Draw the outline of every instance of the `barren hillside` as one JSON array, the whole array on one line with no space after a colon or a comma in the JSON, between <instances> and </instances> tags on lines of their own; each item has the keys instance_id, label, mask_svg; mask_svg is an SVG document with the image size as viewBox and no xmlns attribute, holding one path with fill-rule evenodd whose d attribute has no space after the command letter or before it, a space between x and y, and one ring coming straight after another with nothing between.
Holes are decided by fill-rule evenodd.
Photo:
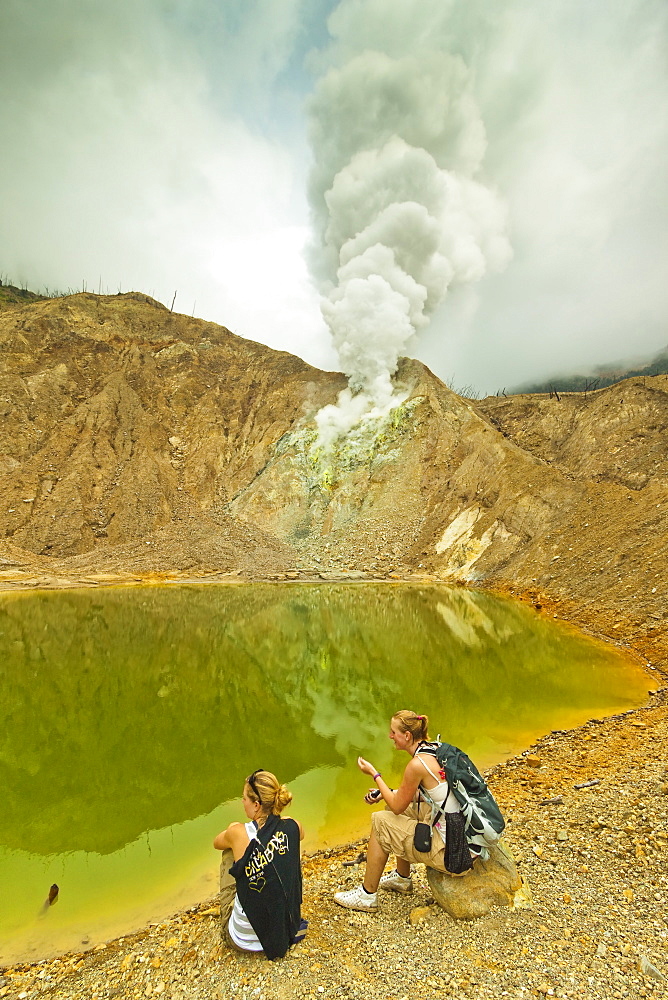
<instances>
[{"instance_id":1,"label":"barren hillside","mask_svg":"<svg viewBox=\"0 0 668 1000\"><path fill-rule=\"evenodd\" d=\"M452 393L419 362L403 360L398 378L408 390L408 400L389 417L324 454L317 444L312 416L345 385L342 375L317 371L296 358L237 337L222 327L173 313L142 294L114 296L76 295L63 299L4 303L0 324L0 586L57 586L156 576L241 574L246 577L425 576L515 590L600 632L629 641L655 663L665 662L668 618L668 376L632 379L587 395L493 397L475 404Z\"/></svg>"}]
</instances>

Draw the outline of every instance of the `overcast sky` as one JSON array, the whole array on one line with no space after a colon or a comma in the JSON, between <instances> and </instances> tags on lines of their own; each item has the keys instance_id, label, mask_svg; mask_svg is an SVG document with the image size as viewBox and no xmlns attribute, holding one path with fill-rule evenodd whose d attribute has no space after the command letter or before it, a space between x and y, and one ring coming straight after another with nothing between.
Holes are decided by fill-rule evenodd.
<instances>
[{"instance_id":1,"label":"overcast sky","mask_svg":"<svg viewBox=\"0 0 668 1000\"><path fill-rule=\"evenodd\" d=\"M179 311L219 322L240 335L295 353L319 367L342 368L365 385L400 352L421 358L443 379L488 392L576 368L654 352L667 345L668 3L659 0L239 0L3 0L0 39L0 184L0 275L34 289L143 290ZM369 312L381 318L380 332L367 325Z\"/></svg>"}]
</instances>

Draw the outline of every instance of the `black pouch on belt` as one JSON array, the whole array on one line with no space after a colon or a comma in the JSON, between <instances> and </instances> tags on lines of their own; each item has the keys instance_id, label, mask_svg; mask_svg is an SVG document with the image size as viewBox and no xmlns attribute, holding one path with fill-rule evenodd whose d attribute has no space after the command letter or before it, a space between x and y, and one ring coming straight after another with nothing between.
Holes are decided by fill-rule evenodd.
<instances>
[{"instance_id":1,"label":"black pouch on belt","mask_svg":"<svg viewBox=\"0 0 668 1000\"><path fill-rule=\"evenodd\" d=\"M421 853L426 853L431 850L432 842L432 828L430 824L422 822L417 822L414 832L413 843L415 850ZM417 800L417 813L419 817L420 805L420 787L418 787Z\"/></svg>"},{"instance_id":2,"label":"black pouch on belt","mask_svg":"<svg viewBox=\"0 0 668 1000\"><path fill-rule=\"evenodd\" d=\"M432 829L428 823L418 822L415 828L413 842L416 851L423 853L427 853L431 850L432 842Z\"/></svg>"}]
</instances>

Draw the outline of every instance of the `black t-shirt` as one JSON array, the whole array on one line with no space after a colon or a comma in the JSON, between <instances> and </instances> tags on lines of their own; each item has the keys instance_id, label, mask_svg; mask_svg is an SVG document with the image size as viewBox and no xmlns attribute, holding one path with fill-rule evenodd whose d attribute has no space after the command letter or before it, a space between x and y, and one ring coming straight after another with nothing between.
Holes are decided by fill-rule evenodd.
<instances>
[{"instance_id":1,"label":"black t-shirt","mask_svg":"<svg viewBox=\"0 0 668 1000\"><path fill-rule=\"evenodd\" d=\"M275 959L285 955L300 926L302 894L302 882L300 858L300 833L298 825L294 820L271 815L250 842L243 856L231 865L230 872L236 881L237 896L268 958Z\"/></svg>"}]
</instances>

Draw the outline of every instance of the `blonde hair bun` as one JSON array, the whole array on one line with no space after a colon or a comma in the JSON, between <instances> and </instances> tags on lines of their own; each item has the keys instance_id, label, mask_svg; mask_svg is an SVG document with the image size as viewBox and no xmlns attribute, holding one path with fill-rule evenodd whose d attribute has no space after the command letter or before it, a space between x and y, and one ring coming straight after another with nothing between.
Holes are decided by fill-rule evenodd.
<instances>
[{"instance_id":1,"label":"blonde hair bun","mask_svg":"<svg viewBox=\"0 0 668 1000\"><path fill-rule=\"evenodd\" d=\"M284 808L292 801L293 796L285 784L280 784L273 773L266 771L259 771L253 778L263 812L268 814L279 815ZM247 787L253 801L257 798L248 782Z\"/></svg>"},{"instance_id":2,"label":"blonde hair bun","mask_svg":"<svg viewBox=\"0 0 668 1000\"><path fill-rule=\"evenodd\" d=\"M280 813L293 799L292 793L290 792L285 784L281 784L277 791L275 798L275 812Z\"/></svg>"}]
</instances>

